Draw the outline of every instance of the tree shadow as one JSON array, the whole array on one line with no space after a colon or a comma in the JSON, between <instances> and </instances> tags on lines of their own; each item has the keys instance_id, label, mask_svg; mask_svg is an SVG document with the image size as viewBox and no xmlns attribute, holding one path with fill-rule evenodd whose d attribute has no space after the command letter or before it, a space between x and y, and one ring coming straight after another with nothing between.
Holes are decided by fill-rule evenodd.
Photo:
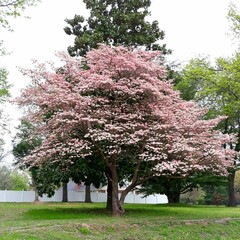
<instances>
[{"instance_id":1,"label":"tree shadow","mask_svg":"<svg viewBox=\"0 0 240 240\"><path fill-rule=\"evenodd\" d=\"M59 220L78 219L97 218L108 217L112 216L110 211L106 209L104 205L100 206L96 206L89 204L90 205L82 204L84 205L79 204L73 207L70 202L70 204L59 205L41 205L36 208L32 208L28 210L24 213L24 219L29 220ZM178 218L179 215L183 214L182 210L179 209L186 207L183 205L174 205L176 206L165 204L160 205L156 204L125 204L125 212L123 216L125 218L145 218L146 216L151 217L159 217L163 218L174 217ZM189 207L194 209L194 206Z\"/></svg>"},{"instance_id":2,"label":"tree shadow","mask_svg":"<svg viewBox=\"0 0 240 240\"><path fill-rule=\"evenodd\" d=\"M90 208L84 208L80 207L68 208L61 207L53 208L49 207L49 208L30 209L24 213L24 219L29 220L59 220L78 219L97 218L103 216L110 216L111 214L103 208L98 207Z\"/></svg>"}]
</instances>

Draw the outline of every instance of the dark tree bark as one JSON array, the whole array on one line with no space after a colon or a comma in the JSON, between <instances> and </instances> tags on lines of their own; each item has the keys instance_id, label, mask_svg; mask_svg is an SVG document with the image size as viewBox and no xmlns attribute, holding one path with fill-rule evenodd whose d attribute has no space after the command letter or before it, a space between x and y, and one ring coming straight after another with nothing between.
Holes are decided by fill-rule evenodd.
<instances>
[{"instance_id":1,"label":"dark tree bark","mask_svg":"<svg viewBox=\"0 0 240 240\"><path fill-rule=\"evenodd\" d=\"M67 182L63 182L62 185L63 191L63 195L62 202L68 202L68 195Z\"/></svg>"},{"instance_id":2,"label":"dark tree bark","mask_svg":"<svg viewBox=\"0 0 240 240\"><path fill-rule=\"evenodd\" d=\"M113 207L112 209L112 186L111 173L110 169L107 168L105 171L105 174L107 178L107 200L106 209L110 211L112 211Z\"/></svg>"},{"instance_id":3,"label":"dark tree bark","mask_svg":"<svg viewBox=\"0 0 240 240\"><path fill-rule=\"evenodd\" d=\"M235 171L236 170L233 170L229 173L228 178L228 206L233 207L235 207L237 205L236 202L234 187Z\"/></svg>"},{"instance_id":4,"label":"dark tree bark","mask_svg":"<svg viewBox=\"0 0 240 240\"><path fill-rule=\"evenodd\" d=\"M120 202L119 200L118 187L118 176L117 171L116 164L113 160L113 164L112 164L110 169L111 173L111 179L110 177L112 188L112 215L115 216L121 216L124 212L123 206L123 202L124 200Z\"/></svg>"},{"instance_id":5,"label":"dark tree bark","mask_svg":"<svg viewBox=\"0 0 240 240\"><path fill-rule=\"evenodd\" d=\"M85 185L85 203L92 203L91 199L91 195L90 186L89 184L87 185Z\"/></svg>"},{"instance_id":6,"label":"dark tree bark","mask_svg":"<svg viewBox=\"0 0 240 240\"><path fill-rule=\"evenodd\" d=\"M39 198L38 192L36 186L36 185L33 179L33 189L35 193L35 197L34 202L39 202L40 201Z\"/></svg>"},{"instance_id":7,"label":"dark tree bark","mask_svg":"<svg viewBox=\"0 0 240 240\"><path fill-rule=\"evenodd\" d=\"M112 209L112 183L110 179L107 179L108 183L107 184L107 202L106 209L110 211L112 211L113 207Z\"/></svg>"},{"instance_id":8,"label":"dark tree bark","mask_svg":"<svg viewBox=\"0 0 240 240\"><path fill-rule=\"evenodd\" d=\"M180 191L178 192L168 191L170 192L166 192L167 197L168 199L168 203L179 203L180 201Z\"/></svg>"}]
</instances>

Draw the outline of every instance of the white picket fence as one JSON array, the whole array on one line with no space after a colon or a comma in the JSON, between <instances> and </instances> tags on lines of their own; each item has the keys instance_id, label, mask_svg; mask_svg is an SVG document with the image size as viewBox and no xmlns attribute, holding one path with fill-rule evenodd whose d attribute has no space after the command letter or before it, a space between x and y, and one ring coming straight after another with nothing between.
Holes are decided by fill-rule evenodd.
<instances>
[{"instance_id":1,"label":"white picket fence","mask_svg":"<svg viewBox=\"0 0 240 240\"><path fill-rule=\"evenodd\" d=\"M35 199L35 192L33 191L18 191L4 190L0 190L0 202L33 202ZM167 203L168 201L166 196L164 195L152 195L147 197L143 197L143 195L139 194L129 193L125 199L125 203L135 203L156 204L160 204ZM69 191L68 194L68 201L71 202L83 202L85 198L85 192L83 191ZM61 202L62 200L62 190L58 190L60 191L56 191L55 195L50 198L49 198L45 195L42 196L44 197L39 197L39 200L43 202ZM92 191L91 194L91 200L94 202L106 202L107 198L107 194L96 191Z\"/></svg>"}]
</instances>

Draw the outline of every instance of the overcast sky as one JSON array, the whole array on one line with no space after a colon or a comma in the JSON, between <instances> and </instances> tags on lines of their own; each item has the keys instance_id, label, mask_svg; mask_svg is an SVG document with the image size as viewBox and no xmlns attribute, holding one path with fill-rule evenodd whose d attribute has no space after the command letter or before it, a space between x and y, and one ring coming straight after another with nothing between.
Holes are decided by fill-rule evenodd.
<instances>
[{"instance_id":1,"label":"overcast sky","mask_svg":"<svg viewBox=\"0 0 240 240\"><path fill-rule=\"evenodd\" d=\"M226 34L228 31L227 11L230 0L152 0L152 5L150 9L152 14L149 20L158 20L160 29L165 31L166 36L163 42L167 44L167 47L173 50L172 59L182 62L199 55L208 55L213 58L221 56L231 56L234 50L230 39ZM12 53L8 56L0 58L0 63L8 69L9 73L9 82L15 86L12 89L12 94L17 95L22 87L26 86L27 81L18 71L16 66L31 68L31 59L37 59L41 61L54 60L55 52L58 51L66 50L68 46L73 44L73 37L66 35L63 30L66 25L63 19L72 18L76 14L87 16L88 12L85 9L85 4L80 0L44 0L36 7L27 9L26 13L31 19L20 18L10 21L14 32L1 31L0 39L4 40L4 44L7 50ZM239 3L239 0L234 0L231 2Z\"/></svg>"}]
</instances>

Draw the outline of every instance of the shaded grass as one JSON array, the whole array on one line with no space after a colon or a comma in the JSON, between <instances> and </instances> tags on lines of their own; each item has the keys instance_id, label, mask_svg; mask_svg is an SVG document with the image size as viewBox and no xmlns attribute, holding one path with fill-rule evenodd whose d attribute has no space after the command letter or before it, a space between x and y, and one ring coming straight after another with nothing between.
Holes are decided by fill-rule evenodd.
<instances>
[{"instance_id":1,"label":"shaded grass","mask_svg":"<svg viewBox=\"0 0 240 240\"><path fill-rule=\"evenodd\" d=\"M52 239L109 239L113 240L122 239L137 240L146 239L194 239L239 239L240 217L240 208L233 208L210 206L168 205L125 204L126 213L122 218L111 217L110 213L105 210L105 204L63 203L48 203L36 204L32 203L28 204L24 203L0 203L0 239L41 239L45 240Z\"/></svg>"}]
</instances>

